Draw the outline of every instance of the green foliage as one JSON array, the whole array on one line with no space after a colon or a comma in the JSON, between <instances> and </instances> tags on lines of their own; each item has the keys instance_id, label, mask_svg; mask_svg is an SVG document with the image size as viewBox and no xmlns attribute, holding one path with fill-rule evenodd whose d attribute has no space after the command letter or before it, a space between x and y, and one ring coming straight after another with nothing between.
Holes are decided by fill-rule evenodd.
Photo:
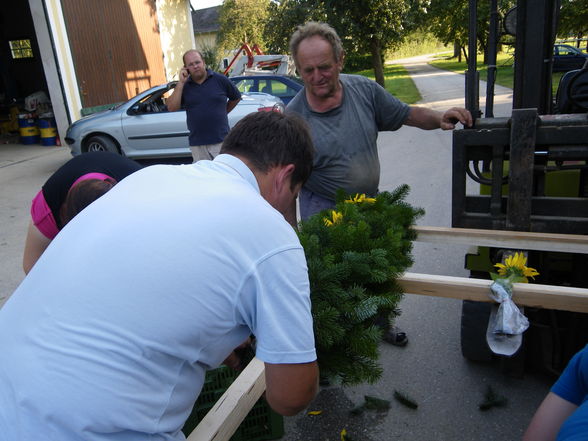
<instances>
[{"instance_id":1,"label":"green foliage","mask_svg":"<svg viewBox=\"0 0 588 441\"><path fill-rule=\"evenodd\" d=\"M444 52L445 51L453 50L453 48L442 42L431 33L419 29L418 31L411 33L399 47L393 50L386 51L385 60L392 60L412 57L420 55Z\"/></svg>"},{"instance_id":2,"label":"green foliage","mask_svg":"<svg viewBox=\"0 0 588 441\"><path fill-rule=\"evenodd\" d=\"M420 25L425 14L424 0L348 0L344 2L337 0L285 0L278 5L272 4L269 9L269 16L264 35L272 52L288 53L288 42L296 26L311 20L327 22L335 28L342 40L347 57L369 55L371 58L370 65L373 69L377 81L383 85L382 66L382 57L386 50L399 46L408 34Z\"/></svg>"},{"instance_id":3,"label":"green foliage","mask_svg":"<svg viewBox=\"0 0 588 441\"><path fill-rule=\"evenodd\" d=\"M397 47L401 44L409 33L417 27L424 13L423 2L419 0L413 0L409 2L402 0L348 0L344 2L337 0L323 0L329 19L329 23L335 27L342 38L347 53L370 54L372 58L372 66L374 70L375 80L384 87L383 65L382 58L386 50Z\"/></svg>"},{"instance_id":4,"label":"green foliage","mask_svg":"<svg viewBox=\"0 0 588 441\"><path fill-rule=\"evenodd\" d=\"M514 54L500 51L497 55L497 71L496 84L513 89L513 84L514 70L513 66L514 60ZM430 64L441 69L449 70L458 73L463 74L467 69L467 63L465 60L458 62L456 58L447 58L434 59ZM483 56L478 54L478 69L480 73L480 80L487 81L487 65L483 65ZM553 95L555 98L560 80L564 72L554 72L552 75L552 85Z\"/></svg>"},{"instance_id":5,"label":"green foliage","mask_svg":"<svg viewBox=\"0 0 588 441\"><path fill-rule=\"evenodd\" d=\"M505 87L512 88L513 86L513 80L514 68L513 70L514 57L513 53L501 52L497 54L497 72L496 83ZM448 70L462 74L468 69L467 62L464 58L460 63L456 58L445 57L434 60L430 64L441 69ZM487 78L487 65L483 65L483 56L478 54L477 61L477 68L480 73L480 79L485 81Z\"/></svg>"},{"instance_id":6,"label":"green foliage","mask_svg":"<svg viewBox=\"0 0 588 441\"><path fill-rule=\"evenodd\" d=\"M408 104L413 104L421 100L421 96L410 76L404 67L400 65L385 65L384 69L385 87L386 90L400 100ZM360 71L350 71L344 68L344 72L366 76L367 78L374 79L373 69Z\"/></svg>"},{"instance_id":7,"label":"green foliage","mask_svg":"<svg viewBox=\"0 0 588 441\"><path fill-rule=\"evenodd\" d=\"M379 356L378 347L382 332L375 322L377 315L395 310L402 297L402 291L395 280L413 263L411 252L416 233L411 229L416 219L424 213L422 209L415 209L404 201L409 189L405 184L392 192L382 192L374 199L350 204L342 192L338 192L336 210L343 216L328 227L325 222L325 218L333 219L332 210L326 210L301 223L299 233L300 240L305 250L309 273L317 353L321 374L344 384L355 384L367 381L374 382L380 377L382 370L377 361Z\"/></svg>"},{"instance_id":8,"label":"green foliage","mask_svg":"<svg viewBox=\"0 0 588 441\"><path fill-rule=\"evenodd\" d=\"M558 35L564 37L569 35L582 37L588 33L588 0L561 0L561 6L558 27Z\"/></svg>"},{"instance_id":9,"label":"green foliage","mask_svg":"<svg viewBox=\"0 0 588 441\"><path fill-rule=\"evenodd\" d=\"M345 63L344 68L346 71L367 70L372 69L372 59L371 55L350 54L345 57Z\"/></svg>"},{"instance_id":10,"label":"green foliage","mask_svg":"<svg viewBox=\"0 0 588 441\"><path fill-rule=\"evenodd\" d=\"M247 43L251 45L256 44L264 48L263 30L268 17L270 0L225 0L221 7L219 19L221 32L220 30L218 37L218 45L220 53L237 49L243 44Z\"/></svg>"},{"instance_id":11,"label":"green foliage","mask_svg":"<svg viewBox=\"0 0 588 441\"><path fill-rule=\"evenodd\" d=\"M203 56L205 64L210 68L214 70L218 70L218 63L219 61L217 48L215 47L203 46L200 50Z\"/></svg>"},{"instance_id":12,"label":"green foliage","mask_svg":"<svg viewBox=\"0 0 588 441\"><path fill-rule=\"evenodd\" d=\"M289 54L289 40L298 25L303 24L308 21L328 21L321 2L316 0L285 0L279 3L271 2L268 12L268 18L263 32L267 47L268 53L285 54Z\"/></svg>"},{"instance_id":13,"label":"green foliage","mask_svg":"<svg viewBox=\"0 0 588 441\"><path fill-rule=\"evenodd\" d=\"M457 43L462 47L466 47L468 42L469 20L469 2L461 0L431 0L429 8L427 8L427 17L426 22L430 31L439 39L446 44ZM477 39L483 53L487 46L490 12L490 2L477 2L477 29L478 27ZM503 16L517 2L514 0L501 0L499 3L499 13Z\"/></svg>"}]
</instances>

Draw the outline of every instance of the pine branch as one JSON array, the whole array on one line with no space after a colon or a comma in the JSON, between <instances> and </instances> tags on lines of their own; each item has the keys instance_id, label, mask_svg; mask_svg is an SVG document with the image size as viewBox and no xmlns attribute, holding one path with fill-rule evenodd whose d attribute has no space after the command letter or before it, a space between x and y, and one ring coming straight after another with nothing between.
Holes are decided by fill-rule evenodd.
<instances>
[{"instance_id":1,"label":"pine branch","mask_svg":"<svg viewBox=\"0 0 588 441\"><path fill-rule=\"evenodd\" d=\"M406 395L396 390L394 392L394 398L403 405L412 409L416 409L418 408L418 404L412 399Z\"/></svg>"},{"instance_id":2,"label":"pine branch","mask_svg":"<svg viewBox=\"0 0 588 441\"><path fill-rule=\"evenodd\" d=\"M503 396L496 393L490 385L488 385L486 392L484 396L484 401L479 404L479 408L482 412L490 409L494 407L504 407L508 402L507 398Z\"/></svg>"}]
</instances>

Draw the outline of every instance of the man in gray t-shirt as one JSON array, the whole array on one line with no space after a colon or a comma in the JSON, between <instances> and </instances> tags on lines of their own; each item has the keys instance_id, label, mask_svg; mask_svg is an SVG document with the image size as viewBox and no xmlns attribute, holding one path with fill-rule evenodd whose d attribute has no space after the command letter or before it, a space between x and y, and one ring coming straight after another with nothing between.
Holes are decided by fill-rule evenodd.
<instances>
[{"instance_id":1,"label":"man in gray t-shirt","mask_svg":"<svg viewBox=\"0 0 588 441\"><path fill-rule=\"evenodd\" d=\"M305 219L317 212L334 206L336 190L342 187L348 194L361 193L372 196L378 191L380 167L377 149L377 136L379 131L396 130L403 125L415 126L426 130L437 129L452 130L457 122L471 127L473 118L465 108L452 108L443 113L422 107L410 106L398 100L376 83L364 77L341 74L344 58L341 40L332 27L324 23L310 22L298 27L290 40L290 49L298 71L306 87L288 104L287 111L298 113L309 123L316 150L312 174L300 193L299 199L301 219ZM296 223L296 208L292 206L287 218L292 224Z\"/></svg>"},{"instance_id":2,"label":"man in gray t-shirt","mask_svg":"<svg viewBox=\"0 0 588 441\"><path fill-rule=\"evenodd\" d=\"M324 23L309 22L297 28L290 41L290 50L305 87L288 105L287 112L299 113L309 124L315 148L315 154L312 173L299 194L300 215L303 220L322 210L334 207L336 191L341 188L348 194L361 193L372 196L378 192L380 167L377 149L377 132L385 130L396 130L403 125L415 126L426 130L437 129L452 130L457 122L471 127L473 118L465 108L453 108L443 113L426 108L406 105L394 97L378 84L361 76L341 74L344 58L344 53L340 38L332 27ZM381 325L385 328L384 340L397 345L404 345L407 341L406 334L391 326L387 318L383 315ZM287 213L287 219L291 224L296 225L296 209L294 204Z\"/></svg>"},{"instance_id":3,"label":"man in gray t-shirt","mask_svg":"<svg viewBox=\"0 0 588 441\"><path fill-rule=\"evenodd\" d=\"M380 167L376 143L379 130L396 130L402 126L409 113L409 107L387 92L375 82L361 76L340 74L339 80L345 93L339 106L325 112L315 112L309 105L306 94L299 93L288 106L288 111L299 113L310 125L317 151L311 176L305 185L305 189L313 192L326 199L333 200L337 189L342 188L348 193L363 193L373 196L377 191L379 183Z\"/></svg>"}]
</instances>

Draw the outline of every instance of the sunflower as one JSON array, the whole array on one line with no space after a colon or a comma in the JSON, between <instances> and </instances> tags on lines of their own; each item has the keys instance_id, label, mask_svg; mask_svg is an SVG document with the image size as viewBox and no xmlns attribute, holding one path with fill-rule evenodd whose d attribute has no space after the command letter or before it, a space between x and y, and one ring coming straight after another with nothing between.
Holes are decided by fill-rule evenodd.
<instances>
[{"instance_id":1,"label":"sunflower","mask_svg":"<svg viewBox=\"0 0 588 441\"><path fill-rule=\"evenodd\" d=\"M334 210L331 210L331 218L327 217L323 218L324 224L328 227L332 226L337 223L341 221L343 217L343 214Z\"/></svg>"},{"instance_id":2,"label":"sunflower","mask_svg":"<svg viewBox=\"0 0 588 441\"><path fill-rule=\"evenodd\" d=\"M356 194L355 196L345 200L344 202L346 203L350 203L357 204L365 202L368 203L373 203L377 200L374 198L366 197L366 195L364 194Z\"/></svg>"},{"instance_id":3,"label":"sunflower","mask_svg":"<svg viewBox=\"0 0 588 441\"><path fill-rule=\"evenodd\" d=\"M528 277L535 278L533 277L540 274L534 268L526 267L527 259L522 252L517 252L513 255L509 255L505 260L505 263L498 263L493 266L498 267L498 273L501 277L515 279L512 281L524 282L524 283L528 282Z\"/></svg>"}]
</instances>

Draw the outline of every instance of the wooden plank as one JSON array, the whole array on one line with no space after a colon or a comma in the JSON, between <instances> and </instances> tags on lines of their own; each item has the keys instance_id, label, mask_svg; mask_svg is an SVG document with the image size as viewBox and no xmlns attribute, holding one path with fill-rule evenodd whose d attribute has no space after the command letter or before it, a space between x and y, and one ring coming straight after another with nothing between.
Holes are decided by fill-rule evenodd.
<instances>
[{"instance_id":1,"label":"wooden plank","mask_svg":"<svg viewBox=\"0 0 588 441\"><path fill-rule=\"evenodd\" d=\"M419 226L413 228L418 234L416 241L451 244L461 244L525 250L537 250L588 254L588 235L562 234L496 230Z\"/></svg>"},{"instance_id":2,"label":"wooden plank","mask_svg":"<svg viewBox=\"0 0 588 441\"><path fill-rule=\"evenodd\" d=\"M405 293L486 302L493 302L488 296L491 280L412 273L407 273L398 280ZM530 283L516 283L513 289L513 301L520 306L525 306L588 313L588 289Z\"/></svg>"},{"instance_id":3,"label":"wooden plank","mask_svg":"<svg viewBox=\"0 0 588 441\"><path fill-rule=\"evenodd\" d=\"M232 436L248 413L265 390L265 378L264 363L255 357L219 399L194 430L187 438L188 441L227 441Z\"/></svg>"}]
</instances>

